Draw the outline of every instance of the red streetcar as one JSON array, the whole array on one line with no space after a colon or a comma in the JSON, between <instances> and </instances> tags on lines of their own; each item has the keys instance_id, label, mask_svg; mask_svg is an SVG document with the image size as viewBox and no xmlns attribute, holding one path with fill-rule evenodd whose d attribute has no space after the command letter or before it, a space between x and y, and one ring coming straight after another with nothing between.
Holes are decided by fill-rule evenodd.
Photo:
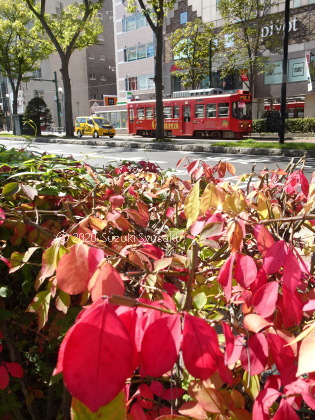
<instances>
[{"instance_id":1,"label":"red streetcar","mask_svg":"<svg viewBox=\"0 0 315 420\"><path fill-rule=\"evenodd\" d=\"M252 95L245 91L240 90L234 93L225 93L219 89L210 89L207 91L203 90L175 92L178 96L183 95L188 95L183 97L175 97L163 100L165 135L169 137L201 137L235 139L241 139L252 131L251 107L252 103ZM155 136L156 121L155 100L149 100L145 101L132 101L127 104L128 116L128 128L129 134L144 136ZM210 94L214 92L219 94Z\"/></svg>"}]
</instances>

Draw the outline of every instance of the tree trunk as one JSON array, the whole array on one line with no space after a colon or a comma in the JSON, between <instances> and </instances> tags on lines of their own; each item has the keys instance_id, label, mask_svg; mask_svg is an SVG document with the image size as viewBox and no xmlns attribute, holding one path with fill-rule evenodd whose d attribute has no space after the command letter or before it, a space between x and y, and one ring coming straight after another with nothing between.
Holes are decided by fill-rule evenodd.
<instances>
[{"instance_id":1,"label":"tree trunk","mask_svg":"<svg viewBox=\"0 0 315 420\"><path fill-rule=\"evenodd\" d=\"M69 73L69 60L66 56L62 60L62 67L60 71L62 76L64 92L64 102L65 124L65 131L67 137L73 137L74 135L73 115L72 104L72 98L71 83Z\"/></svg>"},{"instance_id":2,"label":"tree trunk","mask_svg":"<svg viewBox=\"0 0 315 420\"><path fill-rule=\"evenodd\" d=\"M159 140L164 139L164 126L163 103L163 80L162 76L163 52L163 27L161 24L157 24L155 31L156 41L155 67L155 74L154 78L156 94L156 139Z\"/></svg>"}]
</instances>

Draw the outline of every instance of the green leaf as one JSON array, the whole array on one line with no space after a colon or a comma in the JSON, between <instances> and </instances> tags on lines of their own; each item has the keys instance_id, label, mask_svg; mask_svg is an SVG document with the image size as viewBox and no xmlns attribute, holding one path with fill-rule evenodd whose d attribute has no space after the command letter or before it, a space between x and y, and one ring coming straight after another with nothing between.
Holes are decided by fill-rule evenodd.
<instances>
[{"instance_id":1,"label":"green leaf","mask_svg":"<svg viewBox=\"0 0 315 420\"><path fill-rule=\"evenodd\" d=\"M126 406L125 395L122 391L115 399L105 406L101 407L98 411L94 413L89 410L85 405L75 398L72 398L71 411L71 419L74 420L126 420Z\"/></svg>"},{"instance_id":2,"label":"green leaf","mask_svg":"<svg viewBox=\"0 0 315 420\"><path fill-rule=\"evenodd\" d=\"M50 290L45 290L43 291L38 293L27 309L27 312L33 312L37 313L38 317L38 330L40 330L46 323L48 319L48 315L50 303L51 295Z\"/></svg>"},{"instance_id":3,"label":"green leaf","mask_svg":"<svg viewBox=\"0 0 315 420\"><path fill-rule=\"evenodd\" d=\"M0 321L4 321L10 319L12 315L11 312L5 309L1 309L0 307Z\"/></svg>"},{"instance_id":4,"label":"green leaf","mask_svg":"<svg viewBox=\"0 0 315 420\"><path fill-rule=\"evenodd\" d=\"M17 182L13 182L6 184L3 188L2 192L2 196L7 197L7 196L11 196L15 194L19 191L20 187L19 183Z\"/></svg>"},{"instance_id":5,"label":"green leaf","mask_svg":"<svg viewBox=\"0 0 315 420\"><path fill-rule=\"evenodd\" d=\"M206 304L207 302L207 298L205 294L206 293L201 292L194 296L193 301L193 303L195 307L197 310L201 310Z\"/></svg>"},{"instance_id":6,"label":"green leaf","mask_svg":"<svg viewBox=\"0 0 315 420\"><path fill-rule=\"evenodd\" d=\"M260 376L256 375L249 377L249 373L245 371L242 380L243 384L245 389L251 397L254 401L260 392L260 388L259 377Z\"/></svg>"}]
</instances>

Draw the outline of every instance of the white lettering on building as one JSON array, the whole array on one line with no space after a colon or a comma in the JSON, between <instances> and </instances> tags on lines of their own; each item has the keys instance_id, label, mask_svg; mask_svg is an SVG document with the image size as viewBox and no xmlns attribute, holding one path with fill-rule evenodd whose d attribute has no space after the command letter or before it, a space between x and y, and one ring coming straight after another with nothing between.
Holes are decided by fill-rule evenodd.
<instances>
[{"instance_id":1,"label":"white lettering on building","mask_svg":"<svg viewBox=\"0 0 315 420\"><path fill-rule=\"evenodd\" d=\"M261 33L262 37L263 38L274 35L274 34L278 34L284 30L285 23L279 25L275 24L272 23L272 24L268 26L264 26ZM298 30L297 23L298 22L297 18L294 18L293 20L289 22L289 31L293 31L294 32Z\"/></svg>"}]
</instances>

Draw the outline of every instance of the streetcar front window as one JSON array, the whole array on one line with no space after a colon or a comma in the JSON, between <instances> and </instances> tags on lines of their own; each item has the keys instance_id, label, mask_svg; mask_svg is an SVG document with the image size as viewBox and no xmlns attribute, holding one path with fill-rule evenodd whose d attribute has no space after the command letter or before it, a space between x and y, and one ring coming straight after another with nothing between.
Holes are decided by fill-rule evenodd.
<instances>
[{"instance_id":1,"label":"streetcar front window","mask_svg":"<svg viewBox=\"0 0 315 420\"><path fill-rule=\"evenodd\" d=\"M246 120L251 119L252 111L252 104L248 102L243 102L239 101L237 102L233 102L233 117L237 119L244 120Z\"/></svg>"}]
</instances>

